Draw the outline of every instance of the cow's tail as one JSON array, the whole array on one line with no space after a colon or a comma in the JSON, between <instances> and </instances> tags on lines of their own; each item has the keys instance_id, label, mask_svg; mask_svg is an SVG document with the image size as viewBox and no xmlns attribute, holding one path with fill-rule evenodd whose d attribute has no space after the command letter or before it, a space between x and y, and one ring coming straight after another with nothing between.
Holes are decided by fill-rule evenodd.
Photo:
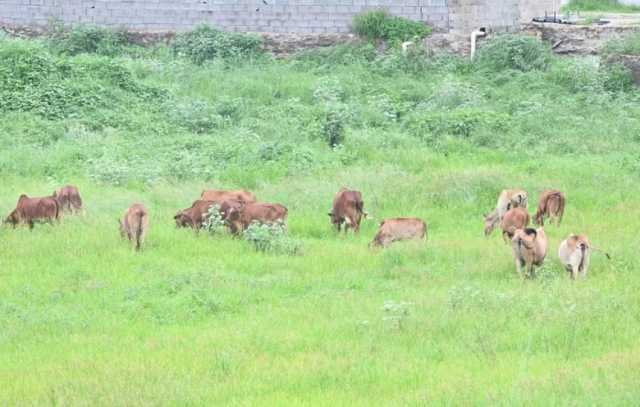
<instances>
[{"instance_id":1,"label":"cow's tail","mask_svg":"<svg viewBox=\"0 0 640 407\"><path fill-rule=\"evenodd\" d=\"M61 206L59 200L55 197L54 197L53 201L55 205L55 220L59 221L61 216Z\"/></svg>"},{"instance_id":2,"label":"cow's tail","mask_svg":"<svg viewBox=\"0 0 640 407\"><path fill-rule=\"evenodd\" d=\"M592 246L590 247L592 251L595 251L603 253L607 258L609 260L611 260L611 257L609 253L603 250Z\"/></svg>"},{"instance_id":3,"label":"cow's tail","mask_svg":"<svg viewBox=\"0 0 640 407\"><path fill-rule=\"evenodd\" d=\"M143 226L144 228L144 219L147 215L141 212L137 214L138 218L137 227L135 233L135 247L136 251L139 251L141 247L142 243L142 239L144 231Z\"/></svg>"},{"instance_id":4,"label":"cow's tail","mask_svg":"<svg viewBox=\"0 0 640 407\"><path fill-rule=\"evenodd\" d=\"M562 221L563 215L564 215L565 205L565 198L564 194L560 193L557 194L559 200L559 204L557 216L558 218L558 227Z\"/></svg>"},{"instance_id":5,"label":"cow's tail","mask_svg":"<svg viewBox=\"0 0 640 407\"><path fill-rule=\"evenodd\" d=\"M361 199L357 201L356 202L356 208L359 213L364 213L364 204L362 200Z\"/></svg>"}]
</instances>

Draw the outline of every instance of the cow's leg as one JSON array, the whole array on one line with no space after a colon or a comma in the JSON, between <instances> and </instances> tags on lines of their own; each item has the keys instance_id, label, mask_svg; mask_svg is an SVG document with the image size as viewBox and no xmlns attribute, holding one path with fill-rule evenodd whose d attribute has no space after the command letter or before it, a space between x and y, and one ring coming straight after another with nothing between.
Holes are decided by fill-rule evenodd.
<instances>
[{"instance_id":1,"label":"cow's leg","mask_svg":"<svg viewBox=\"0 0 640 407\"><path fill-rule=\"evenodd\" d=\"M572 264L571 267L571 278L575 281L578 275L578 271L579 273L578 267Z\"/></svg>"},{"instance_id":2,"label":"cow's leg","mask_svg":"<svg viewBox=\"0 0 640 407\"><path fill-rule=\"evenodd\" d=\"M32 220L30 220L27 222L29 226L29 229L33 229L34 227L34 221Z\"/></svg>"},{"instance_id":3,"label":"cow's leg","mask_svg":"<svg viewBox=\"0 0 640 407\"><path fill-rule=\"evenodd\" d=\"M516 270L518 274L518 275L522 277L522 261L518 258L515 259Z\"/></svg>"}]
</instances>

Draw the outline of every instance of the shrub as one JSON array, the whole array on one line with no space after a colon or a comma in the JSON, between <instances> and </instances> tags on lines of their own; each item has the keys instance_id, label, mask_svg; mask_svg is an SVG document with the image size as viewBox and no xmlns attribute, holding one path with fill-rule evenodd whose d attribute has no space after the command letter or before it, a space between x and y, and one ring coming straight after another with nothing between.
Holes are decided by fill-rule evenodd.
<instances>
[{"instance_id":1,"label":"shrub","mask_svg":"<svg viewBox=\"0 0 640 407\"><path fill-rule=\"evenodd\" d=\"M416 137L421 139L429 145L433 147L439 146L445 137L451 137L459 139L472 139L478 131L482 129L490 129L492 133L506 129L509 119L506 115L494 112L475 109L458 109L450 112L431 112L424 114L416 114L407 121L406 126L409 132ZM475 144L486 144L486 141L478 139Z\"/></svg>"},{"instance_id":2,"label":"shrub","mask_svg":"<svg viewBox=\"0 0 640 407\"><path fill-rule=\"evenodd\" d=\"M174 54L188 58L194 63L199 64L218 58L228 59L229 58L247 58L260 54L262 41L259 36L246 34L224 32L206 25L201 25L192 31L179 34L175 38L171 47Z\"/></svg>"},{"instance_id":3,"label":"shrub","mask_svg":"<svg viewBox=\"0 0 640 407\"><path fill-rule=\"evenodd\" d=\"M603 53L607 55L640 55L640 33L637 32L621 38L608 41L603 48Z\"/></svg>"},{"instance_id":4,"label":"shrub","mask_svg":"<svg viewBox=\"0 0 640 407\"><path fill-rule=\"evenodd\" d=\"M43 47L23 40L12 40L0 43L0 112L32 112L51 119L83 115L79 113L92 113L99 108L110 108L127 105L130 109L135 102L148 102L159 99L165 93L158 89L144 84L135 78L129 69L120 63L105 57L85 56L70 58L58 55L53 55Z\"/></svg>"},{"instance_id":5,"label":"shrub","mask_svg":"<svg viewBox=\"0 0 640 407\"><path fill-rule=\"evenodd\" d=\"M278 254L295 255L301 254L302 247L300 242L289 237L286 233L286 227L283 223L265 224L254 222L245 231L243 235L243 239L253 244L254 248L258 251Z\"/></svg>"},{"instance_id":6,"label":"shrub","mask_svg":"<svg viewBox=\"0 0 640 407\"><path fill-rule=\"evenodd\" d=\"M563 8L564 11L601 11L624 12L640 11L640 7L637 6L625 5L616 0L570 0Z\"/></svg>"},{"instance_id":7,"label":"shrub","mask_svg":"<svg viewBox=\"0 0 640 407\"><path fill-rule=\"evenodd\" d=\"M370 41L383 40L393 43L397 43L414 39L422 39L428 36L431 32L431 28L423 23L396 16L391 16L386 10L377 10L363 13L356 16L353 21L353 29L356 34Z\"/></svg>"},{"instance_id":8,"label":"shrub","mask_svg":"<svg viewBox=\"0 0 640 407\"><path fill-rule=\"evenodd\" d=\"M219 205L215 204L209 208L209 209L202 226L207 231L212 235L214 235L224 231L225 223L220 213L220 209Z\"/></svg>"},{"instance_id":9,"label":"shrub","mask_svg":"<svg viewBox=\"0 0 640 407\"><path fill-rule=\"evenodd\" d=\"M115 56L123 53L124 49L132 45L129 40L127 32L123 30L112 30L95 26L89 26L85 25L75 27L69 31L65 31L61 29L53 30L50 40L53 48L64 54L75 55L85 53L93 53L108 56Z\"/></svg>"},{"instance_id":10,"label":"shrub","mask_svg":"<svg viewBox=\"0 0 640 407\"><path fill-rule=\"evenodd\" d=\"M517 70L525 72L535 70L545 70L548 66L551 60L551 51L549 47L538 39L530 36L508 34L504 34L491 39L489 42L479 49L475 63L478 68L496 72L506 70Z\"/></svg>"},{"instance_id":11,"label":"shrub","mask_svg":"<svg viewBox=\"0 0 640 407\"><path fill-rule=\"evenodd\" d=\"M294 55L292 59L295 66L305 68L316 68L325 69L329 71L334 71L336 66L344 66L358 64L367 64L373 61L377 56L377 52L375 48L372 44L340 44L335 46L306 50Z\"/></svg>"},{"instance_id":12,"label":"shrub","mask_svg":"<svg viewBox=\"0 0 640 407\"><path fill-rule=\"evenodd\" d=\"M325 112L321 124L321 134L324 141L331 147L336 147L336 146L344 143L345 139L345 123L347 119L347 115L343 109L338 106L329 106Z\"/></svg>"}]
</instances>

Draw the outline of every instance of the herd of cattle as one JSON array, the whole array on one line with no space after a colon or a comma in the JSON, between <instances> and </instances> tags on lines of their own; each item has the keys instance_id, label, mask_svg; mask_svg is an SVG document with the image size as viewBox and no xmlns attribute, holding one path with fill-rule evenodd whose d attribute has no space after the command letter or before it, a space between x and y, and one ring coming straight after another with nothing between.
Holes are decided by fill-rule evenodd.
<instances>
[{"instance_id":1,"label":"herd of cattle","mask_svg":"<svg viewBox=\"0 0 640 407\"><path fill-rule=\"evenodd\" d=\"M527 192L522 190L504 190L500 195L495 209L485 216L484 235L489 236L496 226L500 226L504 241L511 244L518 274L525 268L525 276L534 277L534 267L541 266L547 254L548 241L544 229L545 217L560 225L564 213L566 198L560 190L547 190L541 194L534 220L538 228L529 228L528 197ZM286 225L288 213L287 208L279 204L258 202L254 194L245 190L205 190L190 207L180 211L174 217L176 227L188 227L197 232L205 223L212 210L218 210L221 219L232 234L240 234L253 223L270 224L278 222ZM33 229L35 221L55 222L60 220L63 212L77 213L82 211L82 201L77 187L68 185L46 197L31 198L23 194L19 197L16 207L4 221L14 227L22 223ZM359 232L362 219L367 217L361 192L342 187L335 195L329 215L332 224L337 231L352 229L355 233ZM423 220L416 218L390 218L382 221L369 247L386 247L394 242L404 240L427 240L427 225ZM599 250L592 246L586 235L571 234L560 244L558 253L560 260L573 279L581 275L585 278L588 270L591 252ZM149 226L149 213L143 204L135 203L128 208L119 222L121 236L131 241L136 250L140 249Z\"/></svg>"}]
</instances>

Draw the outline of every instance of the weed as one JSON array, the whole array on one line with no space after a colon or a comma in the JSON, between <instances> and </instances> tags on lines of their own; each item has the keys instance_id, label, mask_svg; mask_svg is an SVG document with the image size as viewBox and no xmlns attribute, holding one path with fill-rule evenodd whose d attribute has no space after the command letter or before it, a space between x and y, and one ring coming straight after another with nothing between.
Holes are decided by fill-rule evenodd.
<instances>
[{"instance_id":1,"label":"weed","mask_svg":"<svg viewBox=\"0 0 640 407\"><path fill-rule=\"evenodd\" d=\"M386 10L376 10L362 13L356 16L353 21L353 29L356 34L371 41L378 40L388 41L392 43L397 43L416 39L420 40L428 36L431 32L431 28L423 23L391 15Z\"/></svg>"}]
</instances>

